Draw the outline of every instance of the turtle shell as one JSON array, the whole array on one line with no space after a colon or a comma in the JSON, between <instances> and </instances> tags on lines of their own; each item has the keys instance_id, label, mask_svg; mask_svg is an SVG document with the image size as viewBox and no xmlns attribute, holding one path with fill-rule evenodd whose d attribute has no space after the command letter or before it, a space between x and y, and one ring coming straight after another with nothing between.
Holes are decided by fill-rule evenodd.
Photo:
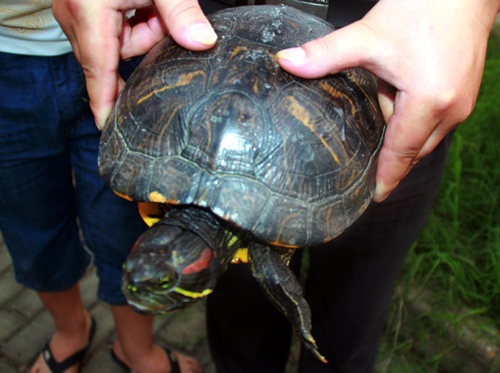
<instances>
[{"instance_id":1,"label":"turtle shell","mask_svg":"<svg viewBox=\"0 0 500 373\"><path fill-rule=\"evenodd\" d=\"M378 149L382 144L385 125L378 105L376 79L364 69L352 69L320 79L308 80L295 77L278 67L276 53L281 49L294 47L334 31L333 27L320 19L291 7L267 5L231 8L208 16L219 38L216 46L207 51L195 52L184 49L168 37L151 50L126 84L106 125L101 139L99 165L104 180L116 193L135 201L149 201L181 205L191 204L209 209L219 217L253 233L257 238L275 245L288 246L314 245L334 238L359 217L368 204L374 191Z\"/></svg>"}]
</instances>

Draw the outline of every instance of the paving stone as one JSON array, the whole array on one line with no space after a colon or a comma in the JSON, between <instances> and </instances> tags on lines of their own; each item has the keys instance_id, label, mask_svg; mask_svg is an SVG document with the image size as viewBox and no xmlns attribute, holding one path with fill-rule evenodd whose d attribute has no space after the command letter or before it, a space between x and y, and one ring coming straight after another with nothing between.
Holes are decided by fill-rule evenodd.
<instances>
[{"instance_id":1,"label":"paving stone","mask_svg":"<svg viewBox=\"0 0 500 373\"><path fill-rule=\"evenodd\" d=\"M189 352L193 351L195 346L206 341L204 304L200 303L201 304L196 304L185 309L174 313L175 316L157 335L169 345L175 346L175 348L184 350Z\"/></svg>"},{"instance_id":2,"label":"paving stone","mask_svg":"<svg viewBox=\"0 0 500 373\"><path fill-rule=\"evenodd\" d=\"M205 310L206 308L205 301L201 300L201 301L195 303L184 309L177 311L172 312L166 315L170 317L172 321L175 320L182 320L194 318L205 318Z\"/></svg>"},{"instance_id":3,"label":"paving stone","mask_svg":"<svg viewBox=\"0 0 500 373\"><path fill-rule=\"evenodd\" d=\"M7 302L13 298L25 288L16 282L13 272L10 268L4 273L0 277L0 307L3 307Z\"/></svg>"},{"instance_id":4,"label":"paving stone","mask_svg":"<svg viewBox=\"0 0 500 373\"><path fill-rule=\"evenodd\" d=\"M2 361L0 361L0 372L3 373L19 373L19 371L17 369Z\"/></svg>"},{"instance_id":5,"label":"paving stone","mask_svg":"<svg viewBox=\"0 0 500 373\"><path fill-rule=\"evenodd\" d=\"M0 240L0 273L4 272L7 268L9 268L12 264L11 258L3 241Z\"/></svg>"},{"instance_id":6,"label":"paving stone","mask_svg":"<svg viewBox=\"0 0 500 373\"><path fill-rule=\"evenodd\" d=\"M97 276L95 272L95 267L91 267L85 275L80 282L80 288L81 296L84 307L88 309L98 302L97 293L98 284L98 280Z\"/></svg>"},{"instance_id":7,"label":"paving stone","mask_svg":"<svg viewBox=\"0 0 500 373\"><path fill-rule=\"evenodd\" d=\"M48 311L43 311L0 348L0 352L4 354L9 359L20 365L30 365L43 348L47 340L47 339L54 330L54 326L53 321Z\"/></svg>"},{"instance_id":8,"label":"paving stone","mask_svg":"<svg viewBox=\"0 0 500 373\"><path fill-rule=\"evenodd\" d=\"M170 314L166 315L163 315L155 316L153 324L153 334L156 334L161 331L161 330L171 319L172 318Z\"/></svg>"},{"instance_id":9,"label":"paving stone","mask_svg":"<svg viewBox=\"0 0 500 373\"><path fill-rule=\"evenodd\" d=\"M6 340L12 336L16 331L20 329L25 325L25 321L22 316L13 311L9 310L0 310L0 341Z\"/></svg>"},{"instance_id":10,"label":"paving stone","mask_svg":"<svg viewBox=\"0 0 500 373\"><path fill-rule=\"evenodd\" d=\"M9 308L18 312L25 316L27 319L31 319L37 314L44 310L44 306L41 300L35 291L28 289L24 289L20 295L16 298L9 304Z\"/></svg>"},{"instance_id":11,"label":"paving stone","mask_svg":"<svg viewBox=\"0 0 500 373\"><path fill-rule=\"evenodd\" d=\"M207 343L205 343L200 346L199 347L196 352L193 356L198 362L202 368L203 372L206 373L216 373L216 368L214 364L213 363L210 353L209 347Z\"/></svg>"},{"instance_id":12,"label":"paving stone","mask_svg":"<svg viewBox=\"0 0 500 373\"><path fill-rule=\"evenodd\" d=\"M82 369L82 373L125 373L127 370L122 369L119 365L112 360L111 354L109 346L104 346L83 365Z\"/></svg>"}]
</instances>

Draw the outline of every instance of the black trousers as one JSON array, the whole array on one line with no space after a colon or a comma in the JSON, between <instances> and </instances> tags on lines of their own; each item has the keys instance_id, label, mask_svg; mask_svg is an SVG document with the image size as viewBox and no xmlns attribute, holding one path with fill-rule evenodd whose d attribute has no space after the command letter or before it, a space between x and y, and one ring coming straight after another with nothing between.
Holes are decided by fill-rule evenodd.
<instances>
[{"instance_id":1,"label":"black trousers","mask_svg":"<svg viewBox=\"0 0 500 373\"><path fill-rule=\"evenodd\" d=\"M310 249L310 264L305 294L312 311L313 335L318 344L320 353L328 359L328 364L321 363L306 349L301 350L300 373L365 373L373 372L380 337L385 322L394 284L405 257L426 222L437 193L452 135L450 133L433 152L418 163L386 201L380 204L372 203L363 215L339 237L327 243ZM245 264L232 265L221 278L213 294L207 298L207 329L211 353L219 373L276 373L283 372L289 353L292 329L287 319L273 307L250 273ZM342 27L360 18L376 3L372 0L331 0L327 19L337 27ZM222 3L211 0L201 0L200 4L207 14L225 7ZM297 275L300 265L300 252L297 252L290 265Z\"/></svg>"},{"instance_id":2,"label":"black trousers","mask_svg":"<svg viewBox=\"0 0 500 373\"><path fill-rule=\"evenodd\" d=\"M313 336L318 343L319 351L329 360L328 364L320 363L306 348L301 351L300 373L356 373L373 372L380 338L390 302L393 287L403 261L426 221L436 196L451 140L451 133L430 155L421 160L400 184L387 200L379 204L372 203L360 219L337 238L327 243L310 249L310 265L305 292L305 296L312 310ZM220 373L274 373L283 372L289 352L291 332L291 325L274 307L267 299L244 264L230 266L230 270L222 276L213 294L208 297L207 308L207 322L208 336L213 359ZM292 265L297 269L298 265L296 260Z\"/></svg>"}]
</instances>

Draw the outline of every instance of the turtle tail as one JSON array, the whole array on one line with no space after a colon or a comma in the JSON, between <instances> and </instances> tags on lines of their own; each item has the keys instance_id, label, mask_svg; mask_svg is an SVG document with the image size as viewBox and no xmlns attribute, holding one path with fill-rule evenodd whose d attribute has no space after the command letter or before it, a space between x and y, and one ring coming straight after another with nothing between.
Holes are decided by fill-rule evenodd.
<instances>
[{"instance_id":1,"label":"turtle tail","mask_svg":"<svg viewBox=\"0 0 500 373\"><path fill-rule=\"evenodd\" d=\"M315 341L311 333L311 312L309 306L306 301L302 296L302 289L297 279L293 273L287 266L295 250L294 248L272 247L254 242L248 251L249 255L248 259L252 274L256 279L272 303L288 318L302 342L313 354L316 358L325 363L328 361L319 352Z\"/></svg>"}]
</instances>

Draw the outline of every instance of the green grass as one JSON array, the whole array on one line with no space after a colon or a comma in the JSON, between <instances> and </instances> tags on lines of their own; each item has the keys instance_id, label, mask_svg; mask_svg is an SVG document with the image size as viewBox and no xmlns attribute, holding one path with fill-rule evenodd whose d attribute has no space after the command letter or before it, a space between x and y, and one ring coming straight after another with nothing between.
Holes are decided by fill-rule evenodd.
<instances>
[{"instance_id":1,"label":"green grass","mask_svg":"<svg viewBox=\"0 0 500 373\"><path fill-rule=\"evenodd\" d=\"M451 302L459 301L473 308L488 308L488 313L500 323L500 207L499 203L500 195L500 49L498 45L499 39L492 36L481 87L477 103L471 116L458 128L448 155L447 167L442 180L440 192L429 220L407 260L404 269L402 281L418 281L420 285L425 285L441 291L442 295Z\"/></svg>"},{"instance_id":2,"label":"green grass","mask_svg":"<svg viewBox=\"0 0 500 373\"><path fill-rule=\"evenodd\" d=\"M398 315L398 304L394 304L389 323L390 332L382 350L380 359L388 361L397 357L406 356L411 360L415 359L409 353L415 350L415 345L429 339L429 333L439 333L439 326L453 318L453 309L465 307L469 310L467 314L488 316L496 327L500 328L500 139L500 38L494 32L490 39L484 75L477 103L471 116L458 128L448 155L447 165L437 200L427 224L407 258L399 282L407 289L411 286L433 290L444 308L452 311L441 314L431 312L412 326L411 339L393 335L402 319ZM454 346L442 346L438 353L416 359L406 368L408 361L392 363L380 371L389 372L403 372L407 371L438 372L441 360ZM403 297L396 297L398 302L405 302Z\"/></svg>"}]
</instances>

